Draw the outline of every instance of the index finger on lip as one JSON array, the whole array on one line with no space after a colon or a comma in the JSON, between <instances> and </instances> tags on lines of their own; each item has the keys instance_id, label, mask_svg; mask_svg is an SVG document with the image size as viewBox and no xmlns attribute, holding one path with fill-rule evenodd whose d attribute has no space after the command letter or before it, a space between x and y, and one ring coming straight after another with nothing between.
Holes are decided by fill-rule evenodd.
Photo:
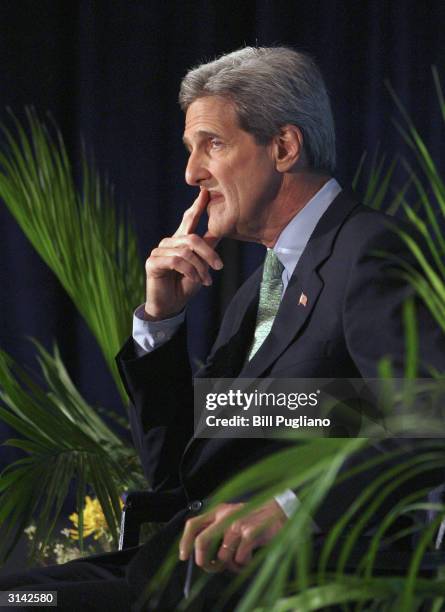
<instances>
[{"instance_id":1,"label":"index finger on lip","mask_svg":"<svg viewBox=\"0 0 445 612\"><path fill-rule=\"evenodd\" d=\"M208 189L202 188L198 196L190 208L185 211L180 225L174 234L175 236L194 233L200 218L206 208L209 201L209 194Z\"/></svg>"}]
</instances>

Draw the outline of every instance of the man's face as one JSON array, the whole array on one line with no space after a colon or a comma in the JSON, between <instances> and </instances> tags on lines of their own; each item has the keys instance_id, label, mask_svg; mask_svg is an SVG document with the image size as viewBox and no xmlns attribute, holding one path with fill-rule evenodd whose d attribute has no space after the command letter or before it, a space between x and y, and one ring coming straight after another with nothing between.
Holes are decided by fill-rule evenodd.
<instances>
[{"instance_id":1,"label":"man's face","mask_svg":"<svg viewBox=\"0 0 445 612\"><path fill-rule=\"evenodd\" d=\"M216 96L197 98L188 108L185 121L184 141L190 155L186 170L186 182L190 185L196 185L208 190L210 195L207 211L209 219L208 228L210 233L217 237L227 236L243 240L260 240L263 226L267 223L269 205L278 192L282 176L276 171L273 153L273 145L258 145L253 136L240 128L234 106L230 101Z\"/></svg>"}]
</instances>

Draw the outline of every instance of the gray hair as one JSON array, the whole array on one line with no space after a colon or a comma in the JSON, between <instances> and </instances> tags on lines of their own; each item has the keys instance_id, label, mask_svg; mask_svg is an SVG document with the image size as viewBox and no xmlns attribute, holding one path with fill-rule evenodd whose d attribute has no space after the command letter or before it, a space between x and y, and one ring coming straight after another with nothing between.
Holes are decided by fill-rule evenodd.
<instances>
[{"instance_id":1,"label":"gray hair","mask_svg":"<svg viewBox=\"0 0 445 612\"><path fill-rule=\"evenodd\" d=\"M228 54L223 55L214 61L200 65L190 70L182 80L179 96L179 102L184 113L196 98L215 95L225 97L233 102L237 110L240 127L253 135L259 144L267 144L286 123L298 126L303 133L304 149L311 169L333 173L335 166L335 129L328 94L320 71L312 58L305 54L285 47L246 47Z\"/></svg>"}]
</instances>

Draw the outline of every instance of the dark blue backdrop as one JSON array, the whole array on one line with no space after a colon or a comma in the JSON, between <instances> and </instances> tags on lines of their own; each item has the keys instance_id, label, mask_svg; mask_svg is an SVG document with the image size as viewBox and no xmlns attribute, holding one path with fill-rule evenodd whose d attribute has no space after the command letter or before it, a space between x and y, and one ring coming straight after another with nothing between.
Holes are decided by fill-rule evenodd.
<instances>
[{"instance_id":1,"label":"dark blue backdrop","mask_svg":"<svg viewBox=\"0 0 445 612\"><path fill-rule=\"evenodd\" d=\"M94 152L100 169L115 183L117 199L137 222L141 260L164 235L173 233L184 208L193 200L194 192L184 184L185 153L181 141L183 119L176 101L181 76L195 63L246 44L285 44L311 53L318 60L331 93L338 138L338 179L349 184L363 150L374 151L379 141L390 155L401 148L401 141L390 121L397 112L384 86L384 79L389 79L419 127L439 164L445 161L439 109L433 87L430 66L436 63L445 83L444 2L388 1L341 2L336 0L316 1L164 1L119 2L3 0L0 4L0 121L8 120L5 109L9 105L20 117L24 105L33 104L40 113L51 111L62 130L72 156L78 156L81 134ZM0 345L24 363L33 364L32 351L26 336L35 336L48 347L56 337L72 376L89 401L116 408L121 404L92 337L56 281L36 255L4 207L0 205ZM203 358L213 337L225 303L246 274L256 266L262 256L260 248L226 242L221 248L227 266L212 289L203 291L192 304L190 316L191 346L194 355Z\"/></svg>"}]
</instances>

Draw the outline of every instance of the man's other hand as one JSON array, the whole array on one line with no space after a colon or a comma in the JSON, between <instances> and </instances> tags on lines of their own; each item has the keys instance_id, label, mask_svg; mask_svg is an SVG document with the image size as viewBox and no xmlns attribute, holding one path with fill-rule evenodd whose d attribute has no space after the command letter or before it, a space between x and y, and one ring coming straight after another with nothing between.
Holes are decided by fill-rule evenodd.
<instances>
[{"instance_id":1,"label":"man's other hand","mask_svg":"<svg viewBox=\"0 0 445 612\"><path fill-rule=\"evenodd\" d=\"M214 249L219 240L207 232L202 238L194 233L200 218L206 209L209 201L209 193L206 189L202 188L199 195L190 208L185 211L180 225L172 237L164 238L151 253L145 264L147 281L146 286L146 299L145 308L146 318L150 320L159 320L173 316L181 311L202 285L211 286L212 280L209 271L209 266L216 270L220 270L224 265Z\"/></svg>"},{"instance_id":2,"label":"man's other hand","mask_svg":"<svg viewBox=\"0 0 445 612\"><path fill-rule=\"evenodd\" d=\"M227 569L237 573L250 562L254 550L268 543L285 524L287 517L279 505L275 500L271 500L260 507L228 524L227 520L230 515L239 511L246 504L242 503L221 503L213 510L187 520L179 546L179 558L186 561L194 551L196 565L208 572L218 572Z\"/></svg>"}]
</instances>

